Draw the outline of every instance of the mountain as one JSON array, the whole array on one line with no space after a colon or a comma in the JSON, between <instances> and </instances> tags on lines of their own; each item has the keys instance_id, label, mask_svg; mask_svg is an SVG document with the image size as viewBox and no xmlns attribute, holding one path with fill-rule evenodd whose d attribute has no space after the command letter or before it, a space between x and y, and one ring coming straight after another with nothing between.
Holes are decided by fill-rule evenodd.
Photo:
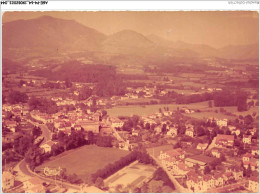
<instances>
[{"instance_id":1,"label":"mountain","mask_svg":"<svg viewBox=\"0 0 260 194\"><path fill-rule=\"evenodd\" d=\"M124 30L119 32L118 32L107 37L107 39L103 42L102 47L103 45L103 51L106 52L116 54L135 54L140 55L151 50L154 46L153 42L151 41L141 34L137 32L130 30Z\"/></svg>"},{"instance_id":2,"label":"mountain","mask_svg":"<svg viewBox=\"0 0 260 194\"><path fill-rule=\"evenodd\" d=\"M259 44L252 44L248 45L231 45L224 47L220 49L219 50L219 56L223 58L232 59L254 59L258 60L259 56Z\"/></svg>"},{"instance_id":3,"label":"mountain","mask_svg":"<svg viewBox=\"0 0 260 194\"><path fill-rule=\"evenodd\" d=\"M2 28L3 30L3 48L6 49L14 48L17 49L28 49L32 50L37 48L53 50L53 49L68 50L68 49L95 50L99 49L101 43L106 37L105 35L99 32L94 29L84 26L72 20L66 20L55 18L48 16L43 16L35 19L25 20L20 20L4 23Z\"/></svg>"},{"instance_id":4,"label":"mountain","mask_svg":"<svg viewBox=\"0 0 260 194\"><path fill-rule=\"evenodd\" d=\"M192 44L180 41L174 42L155 35L144 36L143 34L130 30L123 30L108 36L96 30L83 25L73 20L67 20L45 16L28 20L20 20L4 23L2 27L3 43L3 57L11 59L18 59L21 61L35 57L44 57L48 56L64 58L63 52L66 52L66 56L72 56L72 59L83 57L95 62L99 61L112 64L148 64L152 61L169 61L173 61L177 59L180 61L187 58L191 61L196 58L215 57L229 59L258 59L259 53L258 44L252 45L233 45L218 49L202 44Z\"/></svg>"}]
</instances>

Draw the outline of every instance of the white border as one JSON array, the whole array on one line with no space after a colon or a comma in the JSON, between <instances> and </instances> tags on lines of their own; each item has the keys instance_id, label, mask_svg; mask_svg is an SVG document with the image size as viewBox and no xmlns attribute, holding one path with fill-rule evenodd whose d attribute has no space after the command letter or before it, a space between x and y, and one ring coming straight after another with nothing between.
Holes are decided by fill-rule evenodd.
<instances>
[{"instance_id":1,"label":"white border","mask_svg":"<svg viewBox=\"0 0 260 194\"><path fill-rule=\"evenodd\" d=\"M27 3L26 5L12 4L8 3L7 5L1 5L1 9L4 11L24 11L33 10L37 11L58 10L71 10L69 11L76 10L74 11L87 10L94 11L103 10L107 11L112 10L121 10L119 11L126 10L136 10L140 11L145 10L165 10L163 11L170 10L202 10L259 10L259 4L257 4L258 0L253 0L251 1L48 1L48 5L35 5L37 4L30 5ZM44 1L40 0L38 1Z\"/></svg>"}]
</instances>

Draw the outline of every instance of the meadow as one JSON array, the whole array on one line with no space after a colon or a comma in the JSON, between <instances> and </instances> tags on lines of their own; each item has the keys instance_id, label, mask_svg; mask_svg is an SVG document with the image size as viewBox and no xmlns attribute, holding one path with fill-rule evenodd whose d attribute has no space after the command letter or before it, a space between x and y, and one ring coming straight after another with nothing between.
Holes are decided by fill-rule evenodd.
<instances>
[{"instance_id":1,"label":"meadow","mask_svg":"<svg viewBox=\"0 0 260 194\"><path fill-rule=\"evenodd\" d=\"M105 166L118 160L122 157L127 155L130 152L112 148L100 147L93 145L89 145L73 150L67 151L55 157L50 158L50 160L48 160L41 165L36 168L36 170L41 170L45 167L54 167L56 168L60 166L62 168L66 168L67 173L69 174L73 174L73 173L77 174L80 178L84 178L88 175L94 173L98 170L104 168Z\"/></svg>"}]
</instances>

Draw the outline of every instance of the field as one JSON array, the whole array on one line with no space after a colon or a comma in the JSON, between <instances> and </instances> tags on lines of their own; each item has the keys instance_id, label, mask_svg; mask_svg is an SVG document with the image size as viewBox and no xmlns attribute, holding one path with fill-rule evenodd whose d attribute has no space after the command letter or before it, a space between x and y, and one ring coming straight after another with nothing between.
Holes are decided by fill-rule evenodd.
<instances>
[{"instance_id":1,"label":"field","mask_svg":"<svg viewBox=\"0 0 260 194\"><path fill-rule=\"evenodd\" d=\"M194 103L185 105L183 104L167 104L149 105L142 106L138 105L122 106L120 106L114 107L110 109L107 109L108 116L109 115L114 117L119 116L126 116L137 115L141 116L150 115L159 112L159 108L169 107L169 110L172 111L177 109L178 106L180 108L185 107L195 109L200 109L207 108L208 106L208 102L201 102L199 103Z\"/></svg>"},{"instance_id":2,"label":"field","mask_svg":"<svg viewBox=\"0 0 260 194\"><path fill-rule=\"evenodd\" d=\"M57 167L66 168L68 174L76 173L79 177L83 178L87 176L89 174L95 173L97 170L102 168L106 166L107 164L112 163L118 160L129 153L128 151L119 150L114 148L108 148L100 147L92 145L87 145L89 146L84 146L80 148L62 153L62 154L50 159L50 160L45 162L36 169L40 170L46 166L49 167Z\"/></svg>"},{"instance_id":3,"label":"field","mask_svg":"<svg viewBox=\"0 0 260 194\"><path fill-rule=\"evenodd\" d=\"M120 170L116 173L109 177L104 181L105 185L111 188L115 188L117 185L121 185L126 186L130 185L135 186L133 187L139 186L145 181L149 181L152 177L152 176L156 169L151 165L147 165L141 164L137 162L133 162L133 163L126 167Z\"/></svg>"}]
</instances>

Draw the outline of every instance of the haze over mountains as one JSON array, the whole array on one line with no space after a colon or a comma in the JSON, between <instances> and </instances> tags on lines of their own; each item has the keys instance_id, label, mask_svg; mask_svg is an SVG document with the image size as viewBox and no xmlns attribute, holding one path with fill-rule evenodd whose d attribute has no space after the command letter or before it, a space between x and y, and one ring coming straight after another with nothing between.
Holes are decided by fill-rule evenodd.
<instances>
[{"instance_id":1,"label":"haze over mountains","mask_svg":"<svg viewBox=\"0 0 260 194\"><path fill-rule=\"evenodd\" d=\"M162 38L156 35L145 36L133 30L124 30L108 36L92 28L83 25L73 20L67 20L55 18L48 16L43 16L35 19L25 20L20 20L9 22L3 24L3 57L9 58L17 56L12 53L18 52L26 54L30 51L39 52L39 55L46 54L46 55L51 54L57 50L64 52L83 52L85 51L99 53L99 57L109 56L110 57L120 56L122 60L131 58L132 57L136 59L152 57L154 58L167 57L184 57L195 58L216 57L220 58L241 60L248 59L254 59L258 60L259 52L258 44L248 45L232 45L219 49L217 49L207 45L197 44L191 44L179 41L173 42Z\"/></svg>"}]
</instances>

